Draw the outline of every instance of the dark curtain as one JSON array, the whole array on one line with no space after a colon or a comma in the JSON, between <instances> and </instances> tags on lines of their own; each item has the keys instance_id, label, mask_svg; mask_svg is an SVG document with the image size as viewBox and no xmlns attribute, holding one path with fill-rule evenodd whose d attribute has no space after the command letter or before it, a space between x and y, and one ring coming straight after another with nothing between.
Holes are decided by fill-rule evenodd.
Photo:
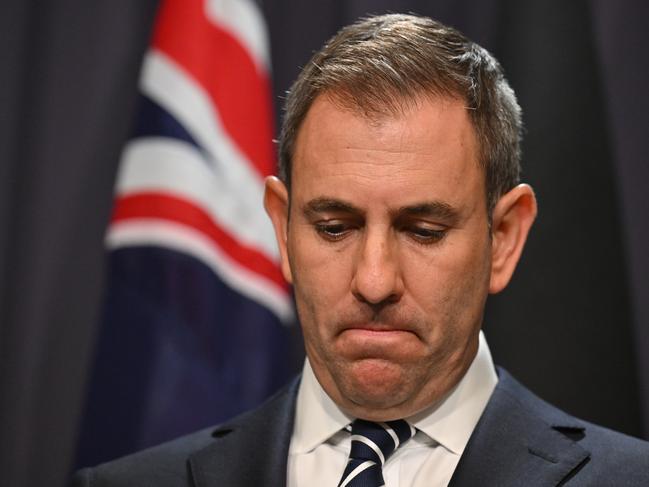
<instances>
[{"instance_id":1,"label":"dark curtain","mask_svg":"<svg viewBox=\"0 0 649 487\"><path fill-rule=\"evenodd\" d=\"M2 0L0 8L0 97L0 229L0 460L1 484L9 486L55 486L64 484L74 449L89 358L92 352L103 276L103 237L112 202L112 186L121 145L127 133L141 58L153 9L152 2L110 0L41 2L34 0Z\"/></svg>"},{"instance_id":2,"label":"dark curtain","mask_svg":"<svg viewBox=\"0 0 649 487\"><path fill-rule=\"evenodd\" d=\"M281 105L281 96L314 50L341 26L367 13L405 10L433 16L457 27L495 53L504 66L524 108L527 129L524 160L525 179L535 187L541 210L525 255L509 289L489 302L485 328L495 359L542 396L577 415L638 436L648 435L649 415L649 244L649 168L646 142L649 138L649 99L645 87L649 74L647 21L649 5L643 0L552 2L537 0L342 1L265 0L262 5L270 28L276 101ZM122 144L128 132L141 58L157 3L114 0L41 2L22 0L0 1L0 103L0 466L6 486L63 485L71 464L101 299L104 254L102 239L111 208L113 180Z\"/></svg>"}]
</instances>

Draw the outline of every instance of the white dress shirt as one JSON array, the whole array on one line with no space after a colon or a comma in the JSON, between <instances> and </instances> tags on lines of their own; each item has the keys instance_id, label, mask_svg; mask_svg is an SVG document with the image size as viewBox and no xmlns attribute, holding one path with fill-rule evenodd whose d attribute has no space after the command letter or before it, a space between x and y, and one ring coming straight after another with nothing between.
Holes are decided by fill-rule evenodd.
<instances>
[{"instance_id":1,"label":"white dress shirt","mask_svg":"<svg viewBox=\"0 0 649 487\"><path fill-rule=\"evenodd\" d=\"M393 454L384 465L383 472L386 487L416 487L447 486L472 433L498 381L489 349L481 331L478 352L467 372L461 380L443 401L412 417L406 419L418 429L416 435ZM295 422L289 450L287 470L287 487L335 487L339 482L346 464L351 446L350 433L343 429L355 419L346 415L323 390L306 359L297 398Z\"/></svg>"}]
</instances>

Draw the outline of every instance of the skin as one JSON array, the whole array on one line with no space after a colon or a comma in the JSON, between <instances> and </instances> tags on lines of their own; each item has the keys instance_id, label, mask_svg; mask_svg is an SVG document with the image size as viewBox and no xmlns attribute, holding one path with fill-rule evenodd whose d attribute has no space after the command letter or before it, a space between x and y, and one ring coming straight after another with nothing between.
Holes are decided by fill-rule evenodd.
<instances>
[{"instance_id":1,"label":"skin","mask_svg":"<svg viewBox=\"0 0 649 487\"><path fill-rule=\"evenodd\" d=\"M347 414L379 422L410 416L438 402L458 383L475 357L486 297L505 288L515 267L537 210L532 188L522 184L503 196L496 206L490 233L486 208L484 173L479 164L476 137L462 100L425 96L399 114L371 120L336 103L326 95L320 95L313 103L299 131L293 159L291 196L278 178L266 179L265 206L274 226L280 250L284 277L293 285L307 354L316 376L325 391Z\"/></svg>"}]
</instances>

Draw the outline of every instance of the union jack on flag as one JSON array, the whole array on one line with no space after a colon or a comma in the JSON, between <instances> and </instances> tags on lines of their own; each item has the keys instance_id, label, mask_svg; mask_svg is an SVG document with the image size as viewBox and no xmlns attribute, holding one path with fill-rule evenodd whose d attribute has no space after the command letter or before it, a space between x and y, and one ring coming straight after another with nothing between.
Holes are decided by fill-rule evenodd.
<instances>
[{"instance_id":1,"label":"union jack on flag","mask_svg":"<svg viewBox=\"0 0 649 487\"><path fill-rule=\"evenodd\" d=\"M145 57L141 74L139 109L132 137L125 146L118 175L114 213L107 232L108 276L105 307L78 451L78 466L97 463L168 439L227 418L260 402L287 379L292 372L286 358L293 310L288 287L281 274L272 227L263 210L263 179L274 172L273 130L266 31L263 19L253 0L163 0L157 16L150 48Z\"/></svg>"}]
</instances>

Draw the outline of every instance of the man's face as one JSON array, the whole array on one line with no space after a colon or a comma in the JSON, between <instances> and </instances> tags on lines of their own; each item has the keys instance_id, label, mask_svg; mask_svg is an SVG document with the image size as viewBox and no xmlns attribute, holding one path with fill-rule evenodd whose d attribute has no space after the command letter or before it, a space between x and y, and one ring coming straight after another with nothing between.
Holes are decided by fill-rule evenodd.
<instances>
[{"instance_id":1,"label":"man's face","mask_svg":"<svg viewBox=\"0 0 649 487\"><path fill-rule=\"evenodd\" d=\"M323 95L313 103L300 129L294 152L289 216L284 239L279 238L284 258L284 274L292 283L308 356L317 378L327 392L347 413L373 420L388 420L412 415L439 400L461 378L475 356L485 300L490 286L491 246L486 208L484 173L479 164L476 138L463 101L450 98L424 98L402 115L371 120L339 106Z\"/></svg>"}]
</instances>

